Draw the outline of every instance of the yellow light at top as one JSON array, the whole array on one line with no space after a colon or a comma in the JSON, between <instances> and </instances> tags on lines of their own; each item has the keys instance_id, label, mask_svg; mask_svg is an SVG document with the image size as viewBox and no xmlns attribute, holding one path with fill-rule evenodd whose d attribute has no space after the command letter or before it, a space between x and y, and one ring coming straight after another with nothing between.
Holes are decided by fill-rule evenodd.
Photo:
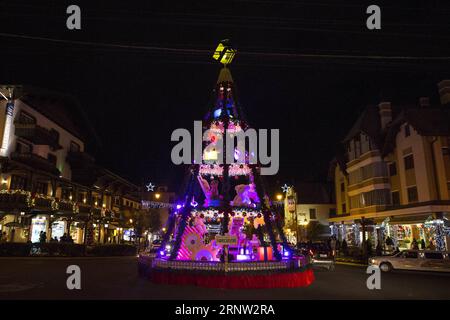
<instances>
[{"instance_id":1,"label":"yellow light at top","mask_svg":"<svg viewBox=\"0 0 450 320\"><path fill-rule=\"evenodd\" d=\"M222 40L217 47L212 57L216 60L225 65L230 64L232 61L237 51L230 46L228 42L230 41L226 40Z\"/></svg>"}]
</instances>

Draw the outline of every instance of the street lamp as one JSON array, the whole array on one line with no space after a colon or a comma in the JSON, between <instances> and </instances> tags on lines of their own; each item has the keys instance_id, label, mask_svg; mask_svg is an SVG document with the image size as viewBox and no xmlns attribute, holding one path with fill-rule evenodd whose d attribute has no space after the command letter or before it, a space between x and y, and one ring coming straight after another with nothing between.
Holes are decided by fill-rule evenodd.
<instances>
[{"instance_id":1,"label":"street lamp","mask_svg":"<svg viewBox=\"0 0 450 320\"><path fill-rule=\"evenodd\" d=\"M160 194L158 193L156 193L155 196L156 199L159 199L160 198Z\"/></svg>"},{"instance_id":2,"label":"street lamp","mask_svg":"<svg viewBox=\"0 0 450 320\"><path fill-rule=\"evenodd\" d=\"M281 194L277 194L276 197L277 200L280 201L282 200L283 196Z\"/></svg>"}]
</instances>

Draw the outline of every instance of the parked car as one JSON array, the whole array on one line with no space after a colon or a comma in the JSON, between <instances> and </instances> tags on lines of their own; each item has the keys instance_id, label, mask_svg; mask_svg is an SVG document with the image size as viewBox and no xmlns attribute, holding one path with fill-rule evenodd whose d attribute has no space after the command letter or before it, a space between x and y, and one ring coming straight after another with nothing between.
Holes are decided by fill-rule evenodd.
<instances>
[{"instance_id":1,"label":"parked car","mask_svg":"<svg viewBox=\"0 0 450 320\"><path fill-rule=\"evenodd\" d=\"M315 242L313 243L302 243L298 245L298 251L302 254L309 257L310 262L315 266L327 268L329 270L334 270L335 266L335 258L333 250L329 247L327 243L323 242Z\"/></svg>"},{"instance_id":2,"label":"parked car","mask_svg":"<svg viewBox=\"0 0 450 320\"><path fill-rule=\"evenodd\" d=\"M162 241L160 240L155 240L152 242L151 249L159 249L161 246Z\"/></svg>"},{"instance_id":3,"label":"parked car","mask_svg":"<svg viewBox=\"0 0 450 320\"><path fill-rule=\"evenodd\" d=\"M425 250L405 250L391 256L381 256L369 258L369 264L377 266L384 272L389 272L396 269L403 270L435 271L440 272L450 272L450 256L449 252L445 252Z\"/></svg>"}]
</instances>

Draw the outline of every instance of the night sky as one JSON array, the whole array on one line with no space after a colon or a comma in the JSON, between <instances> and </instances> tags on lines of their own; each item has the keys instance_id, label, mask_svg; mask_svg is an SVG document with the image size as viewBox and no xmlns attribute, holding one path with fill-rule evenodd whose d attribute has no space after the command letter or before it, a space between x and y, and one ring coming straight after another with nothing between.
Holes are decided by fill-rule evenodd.
<instances>
[{"instance_id":1,"label":"night sky","mask_svg":"<svg viewBox=\"0 0 450 320\"><path fill-rule=\"evenodd\" d=\"M333 159L336 147L366 105L383 99L398 103L416 103L419 96L428 96L437 104L437 82L450 76L450 7L441 1L396 1L386 5L379 1L382 11L382 30L369 31L365 25L367 3L324 0L312 1L149 1L46 1L0 0L0 83L31 85L72 94L80 101L81 107L77 112L84 115L84 126L88 127L88 151L96 157L98 163L139 184L149 181L159 184L169 184L176 192L185 169L175 167L170 160L170 135L175 128L192 129L194 120L202 120L221 66L210 57L219 40L229 38L239 52L230 67L239 92L240 101L252 126L258 128L279 128L281 137L281 163L279 175L271 179L274 185L297 181L326 181L329 162ZM80 5L82 12L82 31L71 31L66 28L66 7L71 4ZM442 60L429 57L448 57Z\"/></svg>"}]
</instances>

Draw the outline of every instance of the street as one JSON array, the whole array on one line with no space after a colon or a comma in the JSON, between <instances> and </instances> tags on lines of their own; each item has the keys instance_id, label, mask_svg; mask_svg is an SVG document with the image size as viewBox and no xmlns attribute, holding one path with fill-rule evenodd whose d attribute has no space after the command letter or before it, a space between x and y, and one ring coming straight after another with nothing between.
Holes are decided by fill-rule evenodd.
<instances>
[{"instance_id":1,"label":"street","mask_svg":"<svg viewBox=\"0 0 450 320\"><path fill-rule=\"evenodd\" d=\"M335 271L315 270L316 280L311 286L306 288L285 289L249 290L233 290L213 289L194 287L155 285L137 276L137 259L133 257L114 257L110 258L0 258L0 300L19 299L207 299L260 299L264 300L291 299L450 299L450 274L396 271L391 274L381 274L381 290L368 290L366 286L367 275L364 267L337 265ZM81 270L82 285L81 290L67 290L66 285L66 267L73 264L80 266Z\"/></svg>"}]
</instances>

